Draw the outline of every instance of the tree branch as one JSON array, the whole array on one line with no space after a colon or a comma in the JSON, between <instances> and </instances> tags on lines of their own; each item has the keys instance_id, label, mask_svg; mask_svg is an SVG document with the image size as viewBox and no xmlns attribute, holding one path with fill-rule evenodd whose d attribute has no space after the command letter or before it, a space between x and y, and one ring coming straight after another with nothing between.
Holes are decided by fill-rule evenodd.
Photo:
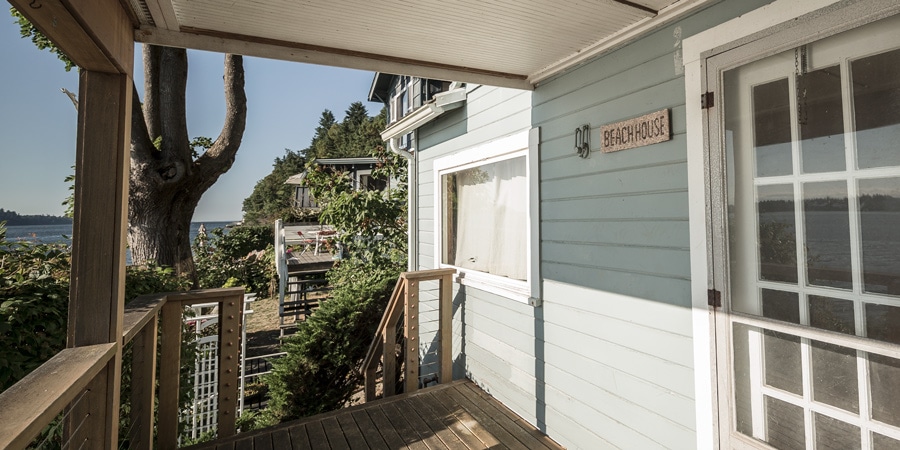
<instances>
[{"instance_id":1,"label":"tree branch","mask_svg":"<svg viewBox=\"0 0 900 450\"><path fill-rule=\"evenodd\" d=\"M147 122L145 119L145 112L141 107L140 99L138 94L137 87L133 86L133 94L131 125L131 148L132 168L137 164L143 164L148 163L151 159L153 154L156 150L147 128Z\"/></svg>"},{"instance_id":2,"label":"tree branch","mask_svg":"<svg viewBox=\"0 0 900 450\"><path fill-rule=\"evenodd\" d=\"M159 85L160 47L144 44L142 52L144 71L144 103L143 107L146 126L151 142L162 134L160 119L160 101L156 91Z\"/></svg>"},{"instance_id":3,"label":"tree branch","mask_svg":"<svg viewBox=\"0 0 900 450\"><path fill-rule=\"evenodd\" d=\"M184 162L185 157L190 161L189 141L186 120L186 107L185 103L188 65L186 49L166 47L160 47L159 70L159 77L155 91L159 94L159 104L166 106L159 111L162 141L161 149L164 154L164 158L168 160L178 160Z\"/></svg>"},{"instance_id":4,"label":"tree branch","mask_svg":"<svg viewBox=\"0 0 900 450\"><path fill-rule=\"evenodd\" d=\"M200 178L199 191L203 192L215 183L220 175L230 169L240 146L245 128L247 112L247 100L244 88L245 81L242 60L242 56L228 54L225 58L224 80L225 84L226 116L222 131L211 148L198 158L194 163L195 175Z\"/></svg>"}]
</instances>

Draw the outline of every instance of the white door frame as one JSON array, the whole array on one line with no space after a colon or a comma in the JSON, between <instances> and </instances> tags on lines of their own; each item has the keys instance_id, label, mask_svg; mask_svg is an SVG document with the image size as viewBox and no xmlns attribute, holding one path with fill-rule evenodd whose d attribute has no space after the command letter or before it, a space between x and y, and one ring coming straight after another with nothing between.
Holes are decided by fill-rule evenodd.
<instances>
[{"instance_id":1,"label":"white door frame","mask_svg":"<svg viewBox=\"0 0 900 450\"><path fill-rule=\"evenodd\" d=\"M748 44L775 33L789 30L806 22L797 18L812 19L854 2L831 0L777 0L772 3L737 18L685 39L683 45L685 76L690 234L691 278L697 448L718 448L720 444L719 385L721 378L717 373L716 314L708 304L707 290L714 287L720 290L723 267L717 267L713 257L711 219L714 205L723 203L724 191L712 189L708 181L710 167L719 167L722 163L721 155L709 155L709 114L720 114L716 104L721 102L721 94L715 93L712 109L702 109L700 98L707 90L707 59ZM871 0L861 2L872 11L884 11L897 6L893 0ZM813 36L808 31L785 41L823 37L838 32L833 29L819 28ZM839 26L844 29L858 26L851 20ZM718 348L719 359L728 355L728 349ZM874 13L858 22L873 21L878 14ZM722 419L730 417L726 413ZM721 431L728 434L727 428Z\"/></svg>"}]
</instances>

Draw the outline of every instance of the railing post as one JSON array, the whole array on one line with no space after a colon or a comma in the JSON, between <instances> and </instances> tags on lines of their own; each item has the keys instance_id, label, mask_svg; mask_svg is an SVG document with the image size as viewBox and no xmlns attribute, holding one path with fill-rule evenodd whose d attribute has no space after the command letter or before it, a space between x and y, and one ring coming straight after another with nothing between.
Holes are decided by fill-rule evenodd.
<instances>
[{"instance_id":1,"label":"railing post","mask_svg":"<svg viewBox=\"0 0 900 450\"><path fill-rule=\"evenodd\" d=\"M396 394L396 380L397 376L396 359L396 336L397 328L396 323L390 324L383 331L382 341L383 345L382 358L383 376L382 380L383 392L383 399Z\"/></svg>"},{"instance_id":2,"label":"railing post","mask_svg":"<svg viewBox=\"0 0 900 450\"><path fill-rule=\"evenodd\" d=\"M406 366L404 388L404 393L410 393L415 392L418 388L419 364L419 315L418 311L419 301L419 280L407 280L407 289L405 293L405 324L404 335L406 339L406 349L405 364Z\"/></svg>"},{"instance_id":3,"label":"railing post","mask_svg":"<svg viewBox=\"0 0 900 450\"><path fill-rule=\"evenodd\" d=\"M231 436L235 434L235 416L237 409L237 400L240 370L239 371L240 357L241 316L243 305L243 295L225 297L220 303L219 312L218 394L217 438L222 438Z\"/></svg>"},{"instance_id":4,"label":"railing post","mask_svg":"<svg viewBox=\"0 0 900 450\"><path fill-rule=\"evenodd\" d=\"M177 449L179 414L179 390L181 358L182 323L182 311L183 307L180 301L170 299L162 308L161 352L163 356L160 363L158 425L158 449L163 450Z\"/></svg>"},{"instance_id":5,"label":"railing post","mask_svg":"<svg viewBox=\"0 0 900 450\"><path fill-rule=\"evenodd\" d=\"M153 425L155 394L155 383L157 348L157 318L155 314L135 338L132 347L131 416L132 426L129 438L132 448L149 450L153 448Z\"/></svg>"},{"instance_id":6,"label":"railing post","mask_svg":"<svg viewBox=\"0 0 900 450\"><path fill-rule=\"evenodd\" d=\"M443 384L452 381L452 279L450 275L444 275L440 277L439 300L439 338L440 342L438 351L438 355L440 367L439 378L439 383Z\"/></svg>"}]
</instances>

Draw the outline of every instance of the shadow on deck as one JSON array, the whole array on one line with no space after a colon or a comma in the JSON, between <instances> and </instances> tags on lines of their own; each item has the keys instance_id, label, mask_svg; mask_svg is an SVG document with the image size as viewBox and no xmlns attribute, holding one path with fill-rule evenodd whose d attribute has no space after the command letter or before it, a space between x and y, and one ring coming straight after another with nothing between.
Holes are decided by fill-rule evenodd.
<instances>
[{"instance_id":1,"label":"shadow on deck","mask_svg":"<svg viewBox=\"0 0 900 450\"><path fill-rule=\"evenodd\" d=\"M401 395L295 421L284 423L277 426L195 446L192 450L309 449L457 449L562 449L559 445L468 380L462 380L425 389L406 395Z\"/></svg>"}]
</instances>

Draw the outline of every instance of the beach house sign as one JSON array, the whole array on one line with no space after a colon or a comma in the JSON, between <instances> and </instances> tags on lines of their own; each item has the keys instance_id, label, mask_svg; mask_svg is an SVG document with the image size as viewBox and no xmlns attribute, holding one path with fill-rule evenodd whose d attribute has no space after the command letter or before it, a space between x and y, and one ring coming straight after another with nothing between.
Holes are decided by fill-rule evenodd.
<instances>
[{"instance_id":1,"label":"beach house sign","mask_svg":"<svg viewBox=\"0 0 900 450\"><path fill-rule=\"evenodd\" d=\"M670 126L670 113L668 108L638 117L606 125L601 126L601 152L608 153L663 142L671 139Z\"/></svg>"}]
</instances>

